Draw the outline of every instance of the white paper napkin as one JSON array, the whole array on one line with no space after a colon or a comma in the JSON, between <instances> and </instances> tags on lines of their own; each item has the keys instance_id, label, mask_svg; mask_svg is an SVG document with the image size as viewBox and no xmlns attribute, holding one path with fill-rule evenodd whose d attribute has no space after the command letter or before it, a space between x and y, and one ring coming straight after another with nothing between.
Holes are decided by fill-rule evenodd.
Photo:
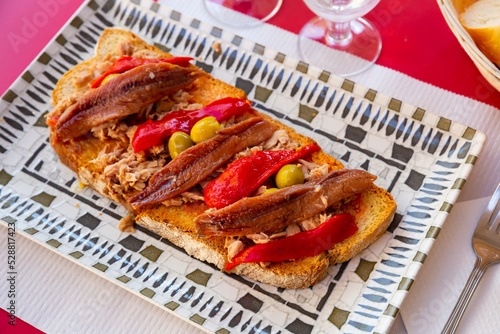
<instances>
[{"instance_id":1,"label":"white paper napkin","mask_svg":"<svg viewBox=\"0 0 500 334\"><path fill-rule=\"evenodd\" d=\"M427 334L440 333L453 309L474 265L475 257L471 243L471 239L478 220L481 216L489 198L480 199L456 204L448 218L423 266L420 270L412 287L401 308L401 315L407 330L409 334L425 333ZM458 329L457 333L498 333L500 328L499 306L500 294L498 287L500 280L500 265L496 264L488 269L475 292Z\"/></svg>"}]
</instances>

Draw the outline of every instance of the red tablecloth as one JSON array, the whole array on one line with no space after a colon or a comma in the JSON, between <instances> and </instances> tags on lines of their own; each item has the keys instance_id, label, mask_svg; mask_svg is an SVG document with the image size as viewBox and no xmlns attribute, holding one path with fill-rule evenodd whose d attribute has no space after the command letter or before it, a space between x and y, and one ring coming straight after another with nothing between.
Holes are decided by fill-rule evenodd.
<instances>
[{"instance_id":1,"label":"red tablecloth","mask_svg":"<svg viewBox=\"0 0 500 334\"><path fill-rule=\"evenodd\" d=\"M500 95L481 75L453 35L443 18L435 0L382 0L367 17L380 29L383 40L383 49L378 64L404 73L412 77L459 94L464 95L500 108ZM82 0L26 0L22 1L0 1L0 41L2 48L0 55L0 62L2 69L2 78L0 82L0 92L4 92L55 34L82 2ZM268 22L294 33L298 33L303 25L314 16L301 0L285 0L278 14Z\"/></svg>"}]
</instances>

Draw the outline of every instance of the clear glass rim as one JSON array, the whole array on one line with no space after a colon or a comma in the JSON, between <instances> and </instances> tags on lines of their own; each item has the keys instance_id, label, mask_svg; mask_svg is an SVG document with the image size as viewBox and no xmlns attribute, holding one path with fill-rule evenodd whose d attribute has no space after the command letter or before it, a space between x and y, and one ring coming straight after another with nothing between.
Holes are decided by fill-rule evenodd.
<instances>
[{"instance_id":1,"label":"clear glass rim","mask_svg":"<svg viewBox=\"0 0 500 334\"><path fill-rule=\"evenodd\" d=\"M203 0L203 4L206 10L210 15L212 17L219 22L227 26L235 28L249 28L258 25L267 21L275 15L281 7L283 0L277 0L276 6L274 8L268 15L261 19L255 18L241 13L237 13L245 16L248 20L230 21L232 20L221 20L221 18L217 16L218 12L215 8L224 8L227 10L234 10L218 4L209 0ZM268 1L270 0L263 0Z\"/></svg>"},{"instance_id":2,"label":"clear glass rim","mask_svg":"<svg viewBox=\"0 0 500 334\"><path fill-rule=\"evenodd\" d=\"M369 28L375 33L375 37L378 41L375 56L370 60L363 59L367 63L356 70L344 72L336 72L330 69L326 68L323 68L328 71L335 75L344 77L353 76L361 73L365 71L371 67L375 63L379 57L381 53L382 47L382 41L379 30L372 24L367 20L363 18L359 18L351 21L357 21ZM304 40L311 40L303 34L304 27L298 36L298 49L301 60L307 62L308 64L322 68L323 66L317 64L311 63L310 57L307 57L303 49L302 45ZM307 22L305 26L310 23L314 21L327 20L321 17L316 17L311 20ZM325 43L317 42L323 45L323 47L329 48L330 47L324 44ZM353 57L358 57L355 55L349 54ZM340 52L346 52L344 51L337 50Z\"/></svg>"}]
</instances>

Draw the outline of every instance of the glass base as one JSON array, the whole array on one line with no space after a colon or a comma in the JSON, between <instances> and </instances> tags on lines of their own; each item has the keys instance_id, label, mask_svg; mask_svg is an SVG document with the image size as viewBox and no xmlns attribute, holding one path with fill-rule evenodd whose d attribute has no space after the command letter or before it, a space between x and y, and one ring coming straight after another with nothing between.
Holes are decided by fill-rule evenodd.
<instances>
[{"instance_id":1,"label":"glass base","mask_svg":"<svg viewBox=\"0 0 500 334\"><path fill-rule=\"evenodd\" d=\"M222 23L229 26L239 28L245 28L254 26L266 21L276 14L284 0L203 0L205 7L210 14L216 19ZM239 13L233 13L228 10L233 10ZM240 13L245 15L238 15Z\"/></svg>"},{"instance_id":2,"label":"glass base","mask_svg":"<svg viewBox=\"0 0 500 334\"><path fill-rule=\"evenodd\" d=\"M299 35L299 52L302 60L325 69L336 75L347 76L357 74L369 68L379 57L381 50L382 42L380 34L376 28L363 18L359 18L350 22L350 34L345 35L343 39L338 39L332 38L328 32L329 21L318 17L306 23ZM328 46L330 49L318 48L318 43Z\"/></svg>"}]
</instances>

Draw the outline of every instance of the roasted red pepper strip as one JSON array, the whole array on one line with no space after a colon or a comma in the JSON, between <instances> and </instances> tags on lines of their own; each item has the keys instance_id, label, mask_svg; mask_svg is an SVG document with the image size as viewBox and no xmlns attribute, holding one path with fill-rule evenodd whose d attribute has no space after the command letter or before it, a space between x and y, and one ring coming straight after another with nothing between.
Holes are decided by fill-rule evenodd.
<instances>
[{"instance_id":1,"label":"roasted red pepper strip","mask_svg":"<svg viewBox=\"0 0 500 334\"><path fill-rule=\"evenodd\" d=\"M231 261L227 263L225 269L229 270L242 263L257 262L278 262L317 255L331 248L337 243L353 235L358 229L352 216L346 213L342 213L334 216L316 228L308 231L298 233L291 236L265 243L256 245L245 249L236 255Z\"/></svg>"},{"instance_id":2,"label":"roasted red pepper strip","mask_svg":"<svg viewBox=\"0 0 500 334\"><path fill-rule=\"evenodd\" d=\"M138 127L134 135L132 142L133 148L136 153L144 150L152 146L158 145L166 138L170 136L177 131L189 133L194 124L201 119L205 117L212 116L216 118L219 122L227 119L233 116L239 116L251 110L251 106L249 101L244 99L230 98L225 98L214 102L198 110L187 111L185 110L172 112L168 114L160 121L153 121L149 120Z\"/></svg>"},{"instance_id":3,"label":"roasted red pepper strip","mask_svg":"<svg viewBox=\"0 0 500 334\"><path fill-rule=\"evenodd\" d=\"M262 184L267 179L285 165L307 155L320 150L319 146L315 145L308 145L296 151L291 150L271 151L260 151L250 156L241 158L228 165L227 169L216 179L210 182L203 190L205 203L209 206L219 209L229 205L237 201L242 198L247 197Z\"/></svg>"},{"instance_id":4,"label":"roasted red pepper strip","mask_svg":"<svg viewBox=\"0 0 500 334\"><path fill-rule=\"evenodd\" d=\"M123 56L116 60L108 70L104 74L97 78L93 80L90 84L92 89L98 87L101 83L108 75L118 73L122 73L129 70L142 65L152 63L160 63L164 62L184 67L188 66L190 61L195 59L188 57L177 57L157 59L143 58L139 58L129 57Z\"/></svg>"}]
</instances>

